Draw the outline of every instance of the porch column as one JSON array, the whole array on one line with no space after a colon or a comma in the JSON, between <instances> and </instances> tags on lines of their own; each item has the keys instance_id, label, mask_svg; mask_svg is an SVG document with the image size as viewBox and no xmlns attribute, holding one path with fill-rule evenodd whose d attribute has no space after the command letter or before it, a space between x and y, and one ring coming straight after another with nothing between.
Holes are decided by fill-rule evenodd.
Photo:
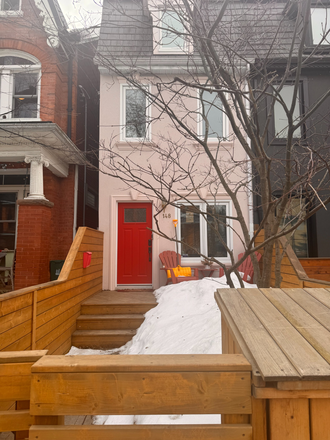
<instances>
[{"instance_id":1,"label":"porch column","mask_svg":"<svg viewBox=\"0 0 330 440\"><path fill-rule=\"evenodd\" d=\"M25 156L25 162L30 164L30 191L29 195L24 199L30 199L47 200L44 195L43 174L43 166L49 167L49 163L41 153L40 155L36 156Z\"/></svg>"}]
</instances>

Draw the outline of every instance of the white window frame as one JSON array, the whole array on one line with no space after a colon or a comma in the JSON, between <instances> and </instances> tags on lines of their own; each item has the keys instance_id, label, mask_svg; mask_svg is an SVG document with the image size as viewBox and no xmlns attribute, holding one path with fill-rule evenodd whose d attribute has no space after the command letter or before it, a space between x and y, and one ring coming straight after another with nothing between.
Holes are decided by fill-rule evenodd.
<instances>
[{"instance_id":1,"label":"white window frame","mask_svg":"<svg viewBox=\"0 0 330 440\"><path fill-rule=\"evenodd\" d=\"M41 81L41 64L39 60L33 56L27 53L21 51L4 49L6 50L0 50L0 57L10 56L23 58L34 63L31 65L8 65L0 66L0 116L5 114L6 118L0 117L0 122L17 122L36 121L40 120L40 103ZM37 117L33 118L14 118L12 114L13 110L14 82L14 77L15 73L20 73L22 72L29 72L33 73L36 72L38 76L36 91L37 91ZM7 80L3 81L2 75L7 75Z\"/></svg>"},{"instance_id":2,"label":"white window frame","mask_svg":"<svg viewBox=\"0 0 330 440\"><path fill-rule=\"evenodd\" d=\"M322 46L329 46L330 38L330 32L328 35L325 40L321 43L322 38L323 38L322 34L317 34L318 29L319 31L320 25L319 27L320 22L316 21L315 12L318 11L325 11L324 17L325 15L326 19L326 27L325 32L330 29L330 5L327 6L329 7L312 7L311 10L311 29L312 45L315 46L319 45Z\"/></svg>"},{"instance_id":3,"label":"white window frame","mask_svg":"<svg viewBox=\"0 0 330 440\"><path fill-rule=\"evenodd\" d=\"M171 9L170 9L165 10L163 9L158 11L158 21L159 25L158 40L158 42L156 38L156 43L158 46L158 52L163 53L184 53L187 49L187 42L184 37L182 37L183 43L182 41L182 46L178 45L177 45L173 47L169 47L165 45L163 45L163 32L165 32L165 27L162 20L163 19L163 15L168 12L178 14L175 10Z\"/></svg>"},{"instance_id":4,"label":"white window frame","mask_svg":"<svg viewBox=\"0 0 330 440\"><path fill-rule=\"evenodd\" d=\"M213 204L213 200L206 203L199 200L191 200L191 202L184 201L176 203L179 205L175 209L175 214L178 221L177 230L178 240L181 240L181 214L180 206L187 206L198 205L200 210L203 212L206 212L207 206ZM205 255L208 256L207 239L207 222L200 213L200 252ZM227 219L227 244L228 248L232 250L233 242L232 226L232 222L231 218ZM181 256L181 260L184 265L192 265L201 263L203 257L187 257ZM232 218L232 206L231 201L225 200L216 200L216 205L226 205L226 215ZM221 262L226 264L231 262L230 257L227 252L227 257L215 257ZM181 255L181 245L179 242L178 247L179 252Z\"/></svg>"},{"instance_id":5,"label":"white window frame","mask_svg":"<svg viewBox=\"0 0 330 440\"><path fill-rule=\"evenodd\" d=\"M146 136L143 138L130 138L126 137L126 90L135 90L133 89L139 90L139 87L133 87L128 84L121 84L120 87L120 140L128 143L133 142L146 142L151 141L151 103L146 94ZM150 85L142 85L146 90L150 91Z\"/></svg>"},{"instance_id":6,"label":"white window frame","mask_svg":"<svg viewBox=\"0 0 330 440\"><path fill-rule=\"evenodd\" d=\"M274 135L276 139L287 139L288 131L288 124L281 130L277 132L276 126L276 122L279 118L280 115L286 118L286 114L282 105L279 101L276 101L274 107ZM296 123L302 115L302 101L301 103L302 95L302 89L301 91L302 84L299 84L296 105L294 110L299 112L295 117L293 123ZM303 135L303 126L301 126L294 132L293 137L295 139L300 139ZM285 87L289 87L294 88L295 84L288 83L283 85L282 92ZM281 92L279 94L281 97ZM278 105L278 110L276 109Z\"/></svg>"},{"instance_id":7,"label":"white window frame","mask_svg":"<svg viewBox=\"0 0 330 440\"><path fill-rule=\"evenodd\" d=\"M0 16L22 16L23 14L22 10L21 9L22 4L22 0L20 0L19 4L19 8L16 10L9 11L2 9L4 0L0 0Z\"/></svg>"},{"instance_id":8,"label":"white window frame","mask_svg":"<svg viewBox=\"0 0 330 440\"><path fill-rule=\"evenodd\" d=\"M200 138L203 139L205 135L203 132L203 130L202 103L200 95L200 91L197 91L197 101L198 105L197 114L197 133ZM229 125L228 127L229 122L227 117L224 111L222 111L223 119L222 124L223 122L223 132L222 137L212 137L208 136L207 140L211 143L218 143L219 140L226 141L228 136L229 130Z\"/></svg>"}]
</instances>

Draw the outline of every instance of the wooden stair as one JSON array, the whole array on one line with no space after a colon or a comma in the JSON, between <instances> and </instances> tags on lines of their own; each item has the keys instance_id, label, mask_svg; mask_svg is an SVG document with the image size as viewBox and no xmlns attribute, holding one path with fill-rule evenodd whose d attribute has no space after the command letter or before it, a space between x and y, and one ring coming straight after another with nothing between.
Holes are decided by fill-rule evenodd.
<instances>
[{"instance_id":1,"label":"wooden stair","mask_svg":"<svg viewBox=\"0 0 330 440\"><path fill-rule=\"evenodd\" d=\"M110 349L117 348L125 344L133 338L137 330L144 320L144 314L157 305L155 298L152 292L145 292L141 291L131 292L109 291L103 291L94 295L85 301L81 306L81 314L77 319L77 329L72 336L72 345L79 348Z\"/></svg>"}]
</instances>

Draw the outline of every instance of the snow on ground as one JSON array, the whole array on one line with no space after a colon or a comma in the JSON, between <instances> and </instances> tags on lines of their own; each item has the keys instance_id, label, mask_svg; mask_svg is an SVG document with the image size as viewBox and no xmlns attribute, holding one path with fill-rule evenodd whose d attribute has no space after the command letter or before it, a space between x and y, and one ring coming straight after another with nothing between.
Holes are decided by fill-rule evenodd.
<instances>
[{"instance_id":1,"label":"snow on ground","mask_svg":"<svg viewBox=\"0 0 330 440\"><path fill-rule=\"evenodd\" d=\"M132 340L118 349L106 350L79 349L73 346L67 355L116 354L221 354L221 325L220 312L214 298L215 289L228 287L225 276L220 278L207 278L197 281L184 282L159 288L155 293L158 305L145 314L145 320ZM158 415L138 416L129 415L125 416L97 416L93 422L98 425L107 424L169 424L220 423L220 415ZM241 287L236 277L232 275L235 287ZM245 287L252 288L257 286L245 282Z\"/></svg>"}]
</instances>

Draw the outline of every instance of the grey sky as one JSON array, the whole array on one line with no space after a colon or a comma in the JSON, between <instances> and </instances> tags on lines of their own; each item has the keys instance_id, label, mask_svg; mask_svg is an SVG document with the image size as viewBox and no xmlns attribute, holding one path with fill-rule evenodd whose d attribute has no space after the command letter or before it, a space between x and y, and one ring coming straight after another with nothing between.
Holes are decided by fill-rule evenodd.
<instances>
[{"instance_id":1,"label":"grey sky","mask_svg":"<svg viewBox=\"0 0 330 440\"><path fill-rule=\"evenodd\" d=\"M58 0L58 1L70 27L74 27L91 26L96 24L100 22L102 9L102 0Z\"/></svg>"}]
</instances>

